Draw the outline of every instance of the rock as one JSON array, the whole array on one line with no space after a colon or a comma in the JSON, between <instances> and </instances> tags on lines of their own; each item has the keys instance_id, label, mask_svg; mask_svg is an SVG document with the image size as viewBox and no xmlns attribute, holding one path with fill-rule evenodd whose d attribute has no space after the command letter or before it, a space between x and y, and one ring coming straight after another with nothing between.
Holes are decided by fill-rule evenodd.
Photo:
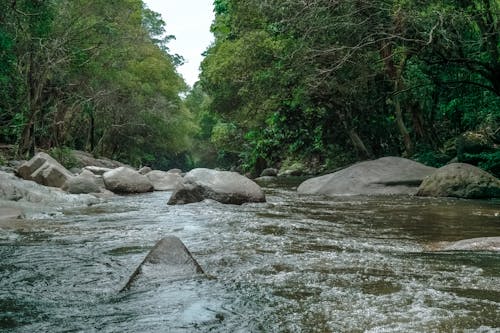
<instances>
[{"instance_id":1,"label":"rock","mask_svg":"<svg viewBox=\"0 0 500 333\"><path fill-rule=\"evenodd\" d=\"M77 162L78 167L92 166L101 167L112 169L117 168L123 166L127 166L120 162L112 160L105 158L96 158L91 154L83 151L73 150L72 155Z\"/></svg>"},{"instance_id":2,"label":"rock","mask_svg":"<svg viewBox=\"0 0 500 333\"><path fill-rule=\"evenodd\" d=\"M53 187L60 187L69 179L74 176L54 159L46 153L41 152L37 154L30 160L22 164L17 171L18 175L27 180L33 180L42 185Z\"/></svg>"},{"instance_id":3,"label":"rock","mask_svg":"<svg viewBox=\"0 0 500 333\"><path fill-rule=\"evenodd\" d=\"M176 168L172 169L171 169L166 172L171 173L181 174L184 172L180 169Z\"/></svg>"},{"instance_id":4,"label":"rock","mask_svg":"<svg viewBox=\"0 0 500 333\"><path fill-rule=\"evenodd\" d=\"M138 172L143 175L145 175L153 170L150 167L146 166L145 166L138 170Z\"/></svg>"},{"instance_id":5,"label":"rock","mask_svg":"<svg viewBox=\"0 0 500 333\"><path fill-rule=\"evenodd\" d=\"M437 250L444 251L500 251L500 237L482 237L480 238L475 238L462 240L445 245Z\"/></svg>"},{"instance_id":6,"label":"rock","mask_svg":"<svg viewBox=\"0 0 500 333\"><path fill-rule=\"evenodd\" d=\"M219 171L199 168L193 170L186 174L183 180L176 189L169 200L168 204L185 204L202 201L206 199L211 199L226 204L242 204L246 202L265 202L265 196L261 188L253 181L235 172L223 171Z\"/></svg>"},{"instance_id":7,"label":"rock","mask_svg":"<svg viewBox=\"0 0 500 333\"><path fill-rule=\"evenodd\" d=\"M163 172L165 171L154 170L146 174L146 176L150 181L153 185L155 191L173 191L182 181L182 176L177 173Z\"/></svg>"},{"instance_id":8,"label":"rock","mask_svg":"<svg viewBox=\"0 0 500 333\"><path fill-rule=\"evenodd\" d=\"M291 165L292 166L284 167L279 171L278 175L279 177L283 177L300 176L305 174L305 168L303 164L299 162L296 162Z\"/></svg>"},{"instance_id":9,"label":"rock","mask_svg":"<svg viewBox=\"0 0 500 333\"><path fill-rule=\"evenodd\" d=\"M62 188L64 190L70 193L75 194L92 193L96 193L101 192L101 188L97 181L97 177L91 172L87 170L83 170L81 174L66 181Z\"/></svg>"},{"instance_id":10,"label":"rock","mask_svg":"<svg viewBox=\"0 0 500 333\"><path fill-rule=\"evenodd\" d=\"M262 176L257 178L256 177L255 181L258 182L266 183L273 182L277 180L277 177L273 176Z\"/></svg>"},{"instance_id":11,"label":"rock","mask_svg":"<svg viewBox=\"0 0 500 333\"><path fill-rule=\"evenodd\" d=\"M4 221L21 219L24 218L24 214L21 210L17 208L5 207L0 207L0 221Z\"/></svg>"},{"instance_id":12,"label":"rock","mask_svg":"<svg viewBox=\"0 0 500 333\"><path fill-rule=\"evenodd\" d=\"M101 176L105 173L114 169L109 168L94 166L87 166L83 168L83 170L87 170L91 172L96 175L101 175Z\"/></svg>"},{"instance_id":13,"label":"rock","mask_svg":"<svg viewBox=\"0 0 500 333\"><path fill-rule=\"evenodd\" d=\"M480 169L471 165L462 163L452 163L441 168L425 179L418 189L417 196L446 197L452 197L473 199L480 198L493 198L500 197L500 180Z\"/></svg>"},{"instance_id":14,"label":"rock","mask_svg":"<svg viewBox=\"0 0 500 333\"><path fill-rule=\"evenodd\" d=\"M103 174L104 183L107 189L115 193L142 193L149 192L153 191L153 186L147 177L138 173L138 172L132 169L125 167L119 167Z\"/></svg>"},{"instance_id":15,"label":"rock","mask_svg":"<svg viewBox=\"0 0 500 333\"><path fill-rule=\"evenodd\" d=\"M99 200L93 196L87 195L75 195L69 194L57 188L48 187L38 184L33 181L29 181L21 179L12 174L0 172L0 200L5 200L10 202L21 203L21 202L38 204L36 208L39 211L48 207L62 207L70 205L91 205L99 202Z\"/></svg>"},{"instance_id":16,"label":"rock","mask_svg":"<svg viewBox=\"0 0 500 333\"><path fill-rule=\"evenodd\" d=\"M471 131L465 133L458 137L456 141L457 153L457 157L459 162L465 163L476 164L482 161L482 158L478 154L485 152L490 152L494 150L495 146L492 140L487 134L478 132L469 132Z\"/></svg>"},{"instance_id":17,"label":"rock","mask_svg":"<svg viewBox=\"0 0 500 333\"><path fill-rule=\"evenodd\" d=\"M139 278L145 277L151 279L160 279L164 281L192 278L204 274L203 270L180 239L174 236L169 236L159 240L131 276L122 291L128 289L133 285L138 283Z\"/></svg>"},{"instance_id":18,"label":"rock","mask_svg":"<svg viewBox=\"0 0 500 333\"><path fill-rule=\"evenodd\" d=\"M412 195L416 193L418 188L424 177L430 175L436 169L407 159L396 157L384 157L379 159L357 163L334 173L314 178L307 180L300 185L297 190L299 194L308 194L334 196L341 195L379 195L402 194Z\"/></svg>"},{"instance_id":19,"label":"rock","mask_svg":"<svg viewBox=\"0 0 500 333\"><path fill-rule=\"evenodd\" d=\"M260 176L261 177L276 177L278 174L278 170L273 168L267 168L263 170Z\"/></svg>"}]
</instances>

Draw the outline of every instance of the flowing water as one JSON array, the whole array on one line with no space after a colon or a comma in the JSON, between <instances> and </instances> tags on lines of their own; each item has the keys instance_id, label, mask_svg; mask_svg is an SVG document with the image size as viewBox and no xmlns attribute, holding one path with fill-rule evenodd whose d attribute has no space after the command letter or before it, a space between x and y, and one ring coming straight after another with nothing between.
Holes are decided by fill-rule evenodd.
<instances>
[{"instance_id":1,"label":"flowing water","mask_svg":"<svg viewBox=\"0 0 500 333\"><path fill-rule=\"evenodd\" d=\"M114 198L105 203L82 209L76 209L0 231L0 331L5 332L500 332L500 254L491 252L430 252L440 242L485 236L500 236L500 202L406 197L344 197L332 199L297 195L289 186L266 188L268 203L233 206L208 201L184 206L166 206L170 193L156 193ZM127 292L119 292L131 274L157 240L166 235L174 235L182 239L203 268L212 278L207 278L138 285Z\"/></svg>"}]
</instances>

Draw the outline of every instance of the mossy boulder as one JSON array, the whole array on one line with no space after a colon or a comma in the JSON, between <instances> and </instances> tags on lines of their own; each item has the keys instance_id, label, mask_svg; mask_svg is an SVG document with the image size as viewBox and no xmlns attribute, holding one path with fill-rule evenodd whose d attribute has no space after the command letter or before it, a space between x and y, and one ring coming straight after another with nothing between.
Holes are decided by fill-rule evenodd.
<instances>
[{"instance_id":1,"label":"mossy boulder","mask_svg":"<svg viewBox=\"0 0 500 333\"><path fill-rule=\"evenodd\" d=\"M487 198L495 198L500 197L500 180L492 175L474 166L463 163L452 163L441 168L431 175L425 178L418 190L417 195L420 196L443 197L452 197L472 199Z\"/></svg>"}]
</instances>

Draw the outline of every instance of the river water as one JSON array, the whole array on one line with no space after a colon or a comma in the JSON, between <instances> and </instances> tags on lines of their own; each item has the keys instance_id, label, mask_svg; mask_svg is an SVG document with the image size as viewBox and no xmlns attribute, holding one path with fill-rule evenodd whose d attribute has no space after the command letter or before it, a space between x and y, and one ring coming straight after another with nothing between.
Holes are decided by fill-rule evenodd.
<instances>
[{"instance_id":1,"label":"river water","mask_svg":"<svg viewBox=\"0 0 500 333\"><path fill-rule=\"evenodd\" d=\"M406 197L344 197L332 199L297 195L290 186L266 188L268 203L233 206L208 201L184 206L166 206L170 193L158 192L135 196L117 197L85 209L75 209L0 231L0 332L500 332L500 254L490 252L431 252L437 243L484 236L500 236L500 202ZM179 236L211 278L141 284L125 292L119 292L131 274L157 240L167 235Z\"/></svg>"}]
</instances>

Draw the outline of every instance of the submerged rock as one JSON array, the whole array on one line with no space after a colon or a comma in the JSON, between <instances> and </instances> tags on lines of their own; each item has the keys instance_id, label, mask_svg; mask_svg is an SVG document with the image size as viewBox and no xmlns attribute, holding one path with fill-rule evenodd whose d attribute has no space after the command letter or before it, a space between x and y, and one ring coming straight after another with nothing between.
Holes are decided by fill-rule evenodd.
<instances>
[{"instance_id":1,"label":"submerged rock","mask_svg":"<svg viewBox=\"0 0 500 333\"><path fill-rule=\"evenodd\" d=\"M53 187L62 187L66 181L74 176L58 162L48 154L42 152L37 154L30 160L22 164L17 171L18 175L27 180L32 180L42 185Z\"/></svg>"},{"instance_id":2,"label":"submerged rock","mask_svg":"<svg viewBox=\"0 0 500 333\"><path fill-rule=\"evenodd\" d=\"M307 180L300 185L297 190L299 194L308 194L334 196L341 195L375 195L406 194L411 195L416 194L418 187L425 177L433 173L436 169L411 160L398 157L385 157L375 160L361 162L336 172Z\"/></svg>"},{"instance_id":3,"label":"submerged rock","mask_svg":"<svg viewBox=\"0 0 500 333\"><path fill-rule=\"evenodd\" d=\"M206 199L211 199L226 204L242 204L248 202L265 202L265 196L261 188L253 181L235 172L210 170L211 169L195 169L186 174L183 180L175 190L167 204L185 204L203 201Z\"/></svg>"},{"instance_id":4,"label":"submerged rock","mask_svg":"<svg viewBox=\"0 0 500 333\"><path fill-rule=\"evenodd\" d=\"M156 170L147 173L146 176L150 181L153 185L155 191L173 191L182 181L182 176L178 173L174 173Z\"/></svg>"},{"instance_id":5,"label":"submerged rock","mask_svg":"<svg viewBox=\"0 0 500 333\"><path fill-rule=\"evenodd\" d=\"M203 270L180 239L174 236L167 236L156 243L143 261L134 272L129 279L122 291L130 288L131 286L140 282L140 278L159 279L165 281L171 280L186 279L192 278L204 274Z\"/></svg>"},{"instance_id":6,"label":"submerged rock","mask_svg":"<svg viewBox=\"0 0 500 333\"><path fill-rule=\"evenodd\" d=\"M115 193L123 194L130 193L142 193L149 192L153 191L153 186L147 177L138 173L138 172L132 169L125 167L120 167L104 173L103 177L104 183L107 189Z\"/></svg>"},{"instance_id":7,"label":"submerged rock","mask_svg":"<svg viewBox=\"0 0 500 333\"><path fill-rule=\"evenodd\" d=\"M446 197L453 197L473 199L480 198L491 198L500 197L500 180L486 172L472 165L461 163L452 163L441 168L425 179L418 189L417 196Z\"/></svg>"}]
</instances>

